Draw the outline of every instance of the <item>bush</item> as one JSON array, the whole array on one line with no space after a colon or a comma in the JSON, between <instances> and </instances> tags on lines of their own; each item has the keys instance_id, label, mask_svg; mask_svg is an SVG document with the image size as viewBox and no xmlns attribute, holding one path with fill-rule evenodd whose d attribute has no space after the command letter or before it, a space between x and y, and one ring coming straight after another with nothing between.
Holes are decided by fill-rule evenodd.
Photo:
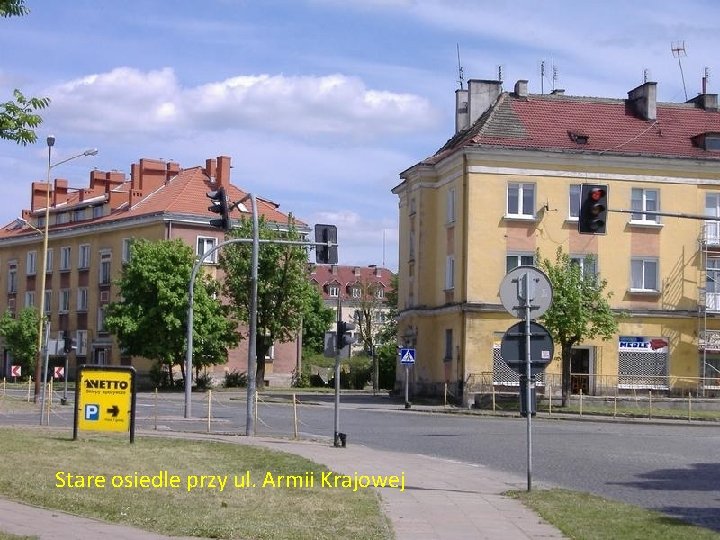
<instances>
[{"instance_id":1,"label":"bush","mask_svg":"<svg viewBox=\"0 0 720 540\"><path fill-rule=\"evenodd\" d=\"M225 372L224 386L227 388L247 387L247 374L244 372L231 371L233 372Z\"/></svg>"},{"instance_id":2,"label":"bush","mask_svg":"<svg viewBox=\"0 0 720 540\"><path fill-rule=\"evenodd\" d=\"M206 372L197 375L195 380L196 384L196 389L201 390L207 390L212 388L213 384L213 380L211 375Z\"/></svg>"}]
</instances>

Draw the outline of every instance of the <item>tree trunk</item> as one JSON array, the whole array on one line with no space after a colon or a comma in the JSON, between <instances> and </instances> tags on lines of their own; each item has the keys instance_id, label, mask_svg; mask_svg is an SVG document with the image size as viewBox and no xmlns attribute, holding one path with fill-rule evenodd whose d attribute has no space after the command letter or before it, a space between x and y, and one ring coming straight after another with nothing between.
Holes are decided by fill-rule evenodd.
<instances>
[{"instance_id":1,"label":"tree trunk","mask_svg":"<svg viewBox=\"0 0 720 540\"><path fill-rule=\"evenodd\" d=\"M271 341L264 335L256 335L256 388L259 389L264 388L265 372L265 359L270 348Z\"/></svg>"},{"instance_id":2,"label":"tree trunk","mask_svg":"<svg viewBox=\"0 0 720 540\"><path fill-rule=\"evenodd\" d=\"M561 344L562 351L561 355L562 361L562 407L565 407L571 393L571 368L572 344Z\"/></svg>"}]
</instances>

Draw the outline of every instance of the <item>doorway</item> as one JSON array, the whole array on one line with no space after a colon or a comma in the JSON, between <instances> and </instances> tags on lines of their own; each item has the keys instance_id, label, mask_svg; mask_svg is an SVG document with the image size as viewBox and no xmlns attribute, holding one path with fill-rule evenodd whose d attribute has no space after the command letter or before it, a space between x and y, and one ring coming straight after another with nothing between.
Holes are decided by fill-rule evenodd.
<instances>
[{"instance_id":1,"label":"doorway","mask_svg":"<svg viewBox=\"0 0 720 540\"><path fill-rule=\"evenodd\" d=\"M573 348L571 359L571 394L578 394L581 392L586 395L590 393L591 359L590 348Z\"/></svg>"}]
</instances>

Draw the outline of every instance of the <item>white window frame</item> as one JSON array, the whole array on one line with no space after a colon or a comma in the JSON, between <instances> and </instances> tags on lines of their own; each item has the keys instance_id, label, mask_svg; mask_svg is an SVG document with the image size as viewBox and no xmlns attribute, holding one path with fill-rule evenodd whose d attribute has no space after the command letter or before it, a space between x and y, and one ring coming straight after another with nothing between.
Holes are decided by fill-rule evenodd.
<instances>
[{"instance_id":1,"label":"white window frame","mask_svg":"<svg viewBox=\"0 0 720 540\"><path fill-rule=\"evenodd\" d=\"M659 224L660 220L658 215L650 215L642 213L644 211L660 212L660 192L658 189L636 188L631 188L631 208L632 212L630 222L638 224ZM648 195L654 194L654 199ZM652 207L654 203L654 208Z\"/></svg>"},{"instance_id":2,"label":"white window frame","mask_svg":"<svg viewBox=\"0 0 720 540\"><path fill-rule=\"evenodd\" d=\"M87 342L88 330L76 330L76 344L77 348L76 351L76 356L87 356Z\"/></svg>"},{"instance_id":3,"label":"white window frame","mask_svg":"<svg viewBox=\"0 0 720 540\"><path fill-rule=\"evenodd\" d=\"M46 269L45 267L46 274L52 273L53 267L54 256L53 252L53 248L48 248L47 250L46 265Z\"/></svg>"},{"instance_id":4,"label":"white window frame","mask_svg":"<svg viewBox=\"0 0 720 540\"><path fill-rule=\"evenodd\" d=\"M106 306L99 306L97 312L97 332L102 333L106 332L105 323L106 310Z\"/></svg>"},{"instance_id":5,"label":"white window frame","mask_svg":"<svg viewBox=\"0 0 720 540\"><path fill-rule=\"evenodd\" d=\"M200 256L206 253L217 246L218 242L217 238L213 237L202 236L198 236L196 240L196 255ZM211 256L203 260L203 264L216 264L218 252L216 250Z\"/></svg>"},{"instance_id":6,"label":"white window frame","mask_svg":"<svg viewBox=\"0 0 720 540\"><path fill-rule=\"evenodd\" d=\"M568 212L568 221L576 221L579 219L579 215L581 203L581 184L571 184L569 187Z\"/></svg>"},{"instance_id":7,"label":"white window frame","mask_svg":"<svg viewBox=\"0 0 720 540\"><path fill-rule=\"evenodd\" d=\"M90 244L82 244L79 246L78 257L78 270L84 270L89 269L90 265L90 259L91 255L90 248Z\"/></svg>"},{"instance_id":8,"label":"white window frame","mask_svg":"<svg viewBox=\"0 0 720 540\"><path fill-rule=\"evenodd\" d=\"M339 295L340 286L336 284L332 284L328 286L328 296L333 298L337 298Z\"/></svg>"},{"instance_id":9,"label":"white window frame","mask_svg":"<svg viewBox=\"0 0 720 540\"><path fill-rule=\"evenodd\" d=\"M62 272L71 270L71 246L64 246L60 248L60 259L59 263L60 265L59 270Z\"/></svg>"},{"instance_id":10,"label":"white window frame","mask_svg":"<svg viewBox=\"0 0 720 540\"><path fill-rule=\"evenodd\" d=\"M88 287L79 287L77 290L77 312L87 312L88 306Z\"/></svg>"},{"instance_id":11,"label":"white window frame","mask_svg":"<svg viewBox=\"0 0 720 540\"><path fill-rule=\"evenodd\" d=\"M122 238L122 247L121 262L124 264L129 263L131 258L131 245L134 238Z\"/></svg>"},{"instance_id":12,"label":"white window frame","mask_svg":"<svg viewBox=\"0 0 720 540\"><path fill-rule=\"evenodd\" d=\"M508 272L515 268L519 266L528 265L534 265L535 263L534 254L530 253L514 252L516 253L506 253L506 272ZM510 260L511 258L516 260L512 266ZM531 260L526 260L529 258Z\"/></svg>"},{"instance_id":13,"label":"white window frame","mask_svg":"<svg viewBox=\"0 0 720 540\"><path fill-rule=\"evenodd\" d=\"M660 292L659 274L659 262L658 258L648 257L632 257L631 262L630 291L633 292L645 292L656 293ZM647 278L647 272L646 267L650 267L650 265L654 265L654 279L656 287L652 288L648 287ZM639 266L641 273L640 277L635 274Z\"/></svg>"},{"instance_id":14,"label":"white window frame","mask_svg":"<svg viewBox=\"0 0 720 540\"><path fill-rule=\"evenodd\" d=\"M449 188L446 195L446 223L451 224L455 223L456 219L456 192L455 188Z\"/></svg>"},{"instance_id":15,"label":"white window frame","mask_svg":"<svg viewBox=\"0 0 720 540\"><path fill-rule=\"evenodd\" d=\"M112 256L111 252L107 250L100 251L100 262L98 270L98 283L101 285L110 285L112 277L111 273L112 267L111 265L112 261Z\"/></svg>"},{"instance_id":16,"label":"white window frame","mask_svg":"<svg viewBox=\"0 0 720 540\"><path fill-rule=\"evenodd\" d=\"M50 314L52 310L51 309L52 303L51 305L52 299L52 290L45 290L44 293L44 310L46 315Z\"/></svg>"},{"instance_id":17,"label":"white window frame","mask_svg":"<svg viewBox=\"0 0 720 540\"><path fill-rule=\"evenodd\" d=\"M32 250L27 252L26 257L26 275L35 275L37 268L37 250Z\"/></svg>"},{"instance_id":18,"label":"white window frame","mask_svg":"<svg viewBox=\"0 0 720 540\"><path fill-rule=\"evenodd\" d=\"M596 276L598 275L598 261L597 256L593 255L571 255L570 258L571 263L577 264L581 270L581 274L585 277ZM587 267L588 257L592 258L592 268Z\"/></svg>"},{"instance_id":19,"label":"white window frame","mask_svg":"<svg viewBox=\"0 0 720 540\"><path fill-rule=\"evenodd\" d=\"M7 291L9 294L17 292L17 261L10 261L8 264L8 289Z\"/></svg>"},{"instance_id":20,"label":"white window frame","mask_svg":"<svg viewBox=\"0 0 720 540\"><path fill-rule=\"evenodd\" d=\"M61 289L59 292L59 313L68 313L70 309L70 289Z\"/></svg>"},{"instance_id":21,"label":"white window frame","mask_svg":"<svg viewBox=\"0 0 720 540\"><path fill-rule=\"evenodd\" d=\"M444 290L448 291L454 289L455 281L455 255L446 255L445 273L445 277Z\"/></svg>"},{"instance_id":22,"label":"white window frame","mask_svg":"<svg viewBox=\"0 0 720 540\"><path fill-rule=\"evenodd\" d=\"M34 307L35 305L35 291L26 291L25 294L25 304L24 302L25 307Z\"/></svg>"},{"instance_id":23,"label":"white window frame","mask_svg":"<svg viewBox=\"0 0 720 540\"><path fill-rule=\"evenodd\" d=\"M535 219L536 194L536 184L532 183L509 182L507 186L506 201L506 217L518 219ZM511 192L517 192L517 208L511 208ZM525 201L528 191L532 200ZM524 208L529 205L531 208Z\"/></svg>"},{"instance_id":24,"label":"white window frame","mask_svg":"<svg viewBox=\"0 0 720 540\"><path fill-rule=\"evenodd\" d=\"M353 299L358 299L362 297L362 292L361 287L357 286L355 286L351 288L351 295Z\"/></svg>"}]
</instances>

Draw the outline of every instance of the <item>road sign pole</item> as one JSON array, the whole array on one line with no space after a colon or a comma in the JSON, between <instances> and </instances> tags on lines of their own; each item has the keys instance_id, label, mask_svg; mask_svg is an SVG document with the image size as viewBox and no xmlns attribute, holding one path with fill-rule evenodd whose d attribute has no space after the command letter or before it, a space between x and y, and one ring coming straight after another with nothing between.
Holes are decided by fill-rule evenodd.
<instances>
[{"instance_id":1,"label":"road sign pole","mask_svg":"<svg viewBox=\"0 0 720 540\"><path fill-rule=\"evenodd\" d=\"M411 405L409 401L409 380L410 366L409 364L405 364L405 409L410 409Z\"/></svg>"},{"instance_id":2,"label":"road sign pole","mask_svg":"<svg viewBox=\"0 0 720 540\"><path fill-rule=\"evenodd\" d=\"M526 348L526 374L525 378L526 398L526 414L527 446L527 492L531 491L532 483L532 432L531 428L532 406L532 399L530 382L531 378L531 347L530 343L531 339L531 330L530 325L531 321L531 317L530 294L526 299L525 304L526 317L525 324L526 334L525 338ZM529 274L526 274L526 282L529 290L530 288L529 282L531 281Z\"/></svg>"}]
</instances>

